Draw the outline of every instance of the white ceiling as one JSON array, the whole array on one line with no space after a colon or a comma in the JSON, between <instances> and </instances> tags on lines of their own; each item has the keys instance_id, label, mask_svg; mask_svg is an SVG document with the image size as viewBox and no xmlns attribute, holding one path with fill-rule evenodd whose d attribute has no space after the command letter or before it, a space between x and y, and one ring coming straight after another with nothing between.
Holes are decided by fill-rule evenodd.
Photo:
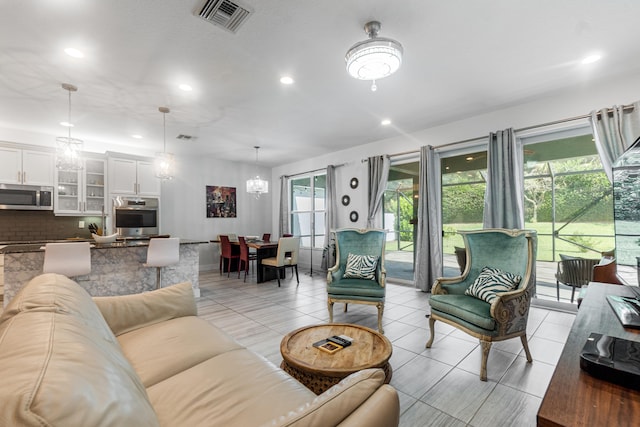
<instances>
[{"instance_id":1,"label":"white ceiling","mask_svg":"<svg viewBox=\"0 0 640 427\"><path fill-rule=\"evenodd\" d=\"M254 12L235 35L194 16L202 0L0 0L0 128L63 136L68 131L58 124L67 118L67 93L59 85L65 81L80 88L72 97L73 137L159 152L162 147L162 117L159 106L172 108L167 118L167 150L179 153L216 154L220 159L254 162L254 145L260 145L260 163L273 166L411 132L547 96L568 86L593 84L640 72L640 46L637 35L640 0L484 0L395 0L237 0ZM404 64L397 73L378 82L378 92L370 92L369 83L351 78L345 71L344 54L351 45L366 38L363 23L375 19L382 23L381 36L394 38L405 46ZM588 66L579 64L583 56L600 51L603 60ZM71 45L85 52L85 59L75 59L62 52ZM289 87L279 83L280 75L292 75L297 83ZM174 139L181 132L198 138L187 142ZM181 83L189 83L195 89L187 94L176 87ZM380 126L381 118L393 119L393 126ZM131 138L132 134L144 135L142 141Z\"/></svg>"}]
</instances>

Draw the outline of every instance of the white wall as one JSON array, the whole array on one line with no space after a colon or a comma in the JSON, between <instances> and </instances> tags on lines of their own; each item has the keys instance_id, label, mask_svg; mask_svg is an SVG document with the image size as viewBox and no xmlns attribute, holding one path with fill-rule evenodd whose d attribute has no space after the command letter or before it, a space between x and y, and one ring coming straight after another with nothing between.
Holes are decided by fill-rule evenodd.
<instances>
[{"instance_id":1,"label":"white wall","mask_svg":"<svg viewBox=\"0 0 640 427\"><path fill-rule=\"evenodd\" d=\"M215 239L218 234L234 233L238 235L261 235L271 231L271 216L272 210L270 194L262 196L258 199L246 193L246 180L257 173L268 179L270 171L266 168L256 168L255 164L245 164L200 157L178 157L177 162L176 178L162 183L161 227L163 232L189 239L207 241ZM236 187L237 218L207 218L205 193L206 185ZM200 244L200 270L218 269L219 261L218 243ZM270 193L273 187L273 182L270 182Z\"/></svg>"},{"instance_id":2,"label":"white wall","mask_svg":"<svg viewBox=\"0 0 640 427\"><path fill-rule=\"evenodd\" d=\"M367 165L362 159L375 155L400 153L406 151L417 150L424 145L437 146L453 142L485 136L490 132L511 127L517 129L570 118L587 114L591 111L614 105L628 104L640 100L640 75L604 83L574 86L552 96L541 96L537 99L507 108L411 133L405 133L399 128L397 137L375 141L368 144L273 168L272 173L272 180L275 184L281 175L292 175L306 171L325 167L329 164L348 163L337 170L338 198L347 193L351 198L351 205L345 209L339 202L339 227L365 227L367 213ZM272 209L272 229L278 230L279 185L274 186ZM349 221L348 216L351 209L360 213L360 220L354 224ZM359 177L360 185L355 191L349 188L349 181L352 176ZM319 257L314 252L314 269L319 267ZM308 263L308 257L301 260L301 264Z\"/></svg>"}]
</instances>

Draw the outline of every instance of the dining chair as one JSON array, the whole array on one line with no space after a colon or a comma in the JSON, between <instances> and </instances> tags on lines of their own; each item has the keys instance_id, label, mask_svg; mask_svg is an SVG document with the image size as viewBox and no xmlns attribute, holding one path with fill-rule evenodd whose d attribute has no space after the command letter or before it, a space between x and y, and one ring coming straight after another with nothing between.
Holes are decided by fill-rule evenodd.
<instances>
[{"instance_id":1,"label":"dining chair","mask_svg":"<svg viewBox=\"0 0 640 427\"><path fill-rule=\"evenodd\" d=\"M227 268L228 278L230 275L232 260L239 260L240 254L233 251L229 236L225 235L219 235L221 249L220 250L220 275L223 271L223 261L227 259Z\"/></svg>"},{"instance_id":2,"label":"dining chair","mask_svg":"<svg viewBox=\"0 0 640 427\"><path fill-rule=\"evenodd\" d=\"M251 256L250 252L244 237L238 236L240 249L238 271L238 277L239 279L241 270L244 270L244 282L246 282L246 278L249 270L250 263L257 258Z\"/></svg>"},{"instance_id":3,"label":"dining chair","mask_svg":"<svg viewBox=\"0 0 640 427\"><path fill-rule=\"evenodd\" d=\"M82 276L91 273L91 265L90 242L65 242L63 243L46 243L45 249L43 269L43 273L55 273L64 275L70 277Z\"/></svg>"},{"instance_id":4,"label":"dining chair","mask_svg":"<svg viewBox=\"0 0 640 427\"><path fill-rule=\"evenodd\" d=\"M286 273L286 268L291 268L295 270L296 278L299 286L299 280L297 264L300 241L300 237L283 237L278 240L277 256L273 257L262 259L261 264L258 268L267 269L275 269L279 287L281 286L280 279L280 272L284 270Z\"/></svg>"},{"instance_id":5,"label":"dining chair","mask_svg":"<svg viewBox=\"0 0 640 427\"><path fill-rule=\"evenodd\" d=\"M179 260L179 238L174 237L172 238L154 238L150 239L148 248L146 262L142 265L145 267L156 267L156 289L161 289L161 275L162 267L178 264Z\"/></svg>"}]
</instances>

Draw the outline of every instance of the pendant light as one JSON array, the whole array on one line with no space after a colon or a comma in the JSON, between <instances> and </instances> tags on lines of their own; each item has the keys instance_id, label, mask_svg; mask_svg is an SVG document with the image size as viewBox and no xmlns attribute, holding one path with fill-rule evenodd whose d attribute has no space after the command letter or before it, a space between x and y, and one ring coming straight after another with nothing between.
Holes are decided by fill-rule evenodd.
<instances>
[{"instance_id":1,"label":"pendant light","mask_svg":"<svg viewBox=\"0 0 640 427\"><path fill-rule=\"evenodd\" d=\"M365 24L364 29L368 35L369 39L357 43L352 46L345 55L346 67L349 74L356 79L372 81L371 91L377 91L376 81L392 74L398 70L402 63L403 48L401 44L395 40L378 36L381 26L380 22L376 21L372 21Z\"/></svg>"},{"instance_id":2,"label":"pendant light","mask_svg":"<svg viewBox=\"0 0 640 427\"><path fill-rule=\"evenodd\" d=\"M64 125L68 127L68 135L65 137L56 137L56 169L64 171L76 171L82 169L82 159L81 155L84 141L71 137L71 129L73 125L71 121L71 93L77 91L77 87L67 83L63 83L62 88L68 92L68 121Z\"/></svg>"},{"instance_id":3,"label":"pendant light","mask_svg":"<svg viewBox=\"0 0 640 427\"><path fill-rule=\"evenodd\" d=\"M166 152L166 114L170 112L170 109L166 107L159 107L158 109L163 115L163 152L159 153L156 153L155 164L155 176L163 180L173 180L175 163L174 155Z\"/></svg>"},{"instance_id":4,"label":"pendant light","mask_svg":"<svg viewBox=\"0 0 640 427\"><path fill-rule=\"evenodd\" d=\"M254 194L255 198L257 199L261 196L259 195L268 193L268 181L261 179L259 175L257 175L253 178L247 180L246 185L246 189L247 193ZM258 165L258 154L259 146L254 146L256 153L256 170Z\"/></svg>"}]
</instances>

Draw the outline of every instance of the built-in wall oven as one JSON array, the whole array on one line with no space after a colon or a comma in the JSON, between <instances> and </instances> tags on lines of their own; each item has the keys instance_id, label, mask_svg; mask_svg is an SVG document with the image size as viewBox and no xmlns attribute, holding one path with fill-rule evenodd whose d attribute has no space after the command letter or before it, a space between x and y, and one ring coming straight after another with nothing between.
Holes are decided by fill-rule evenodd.
<instances>
[{"instance_id":1,"label":"built-in wall oven","mask_svg":"<svg viewBox=\"0 0 640 427\"><path fill-rule=\"evenodd\" d=\"M156 198L139 198L115 197L113 200L114 221L115 231L119 236L132 238L139 237L147 237L159 234L159 200Z\"/></svg>"}]
</instances>

